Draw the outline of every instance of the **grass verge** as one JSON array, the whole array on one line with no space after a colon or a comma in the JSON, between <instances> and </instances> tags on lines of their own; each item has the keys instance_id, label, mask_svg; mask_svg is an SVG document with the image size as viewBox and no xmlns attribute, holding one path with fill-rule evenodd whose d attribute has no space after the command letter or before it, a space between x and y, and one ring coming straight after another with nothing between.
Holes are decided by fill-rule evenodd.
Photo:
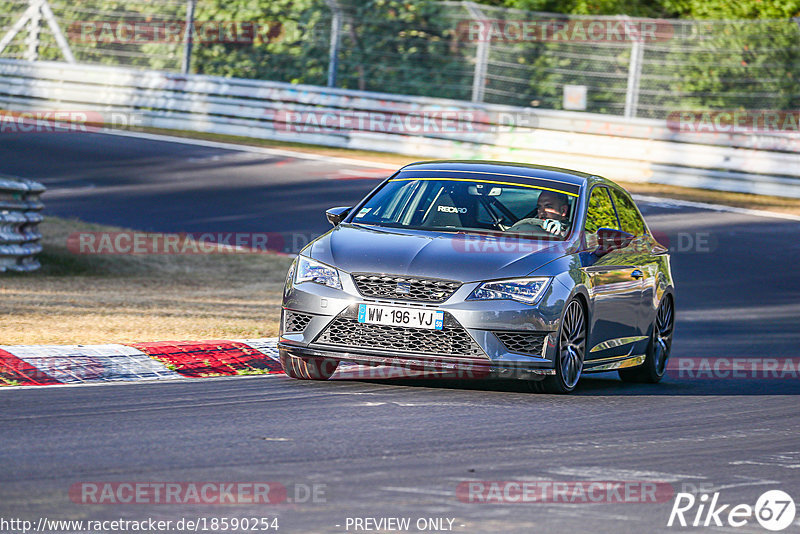
<instances>
[{"instance_id":1,"label":"grass verge","mask_svg":"<svg viewBox=\"0 0 800 534\"><path fill-rule=\"evenodd\" d=\"M146 341L257 338L277 335L282 288L291 258L274 254L116 255L80 255L71 253L66 246L68 234L83 231L118 231L122 229L72 220L49 217L41 225L44 249L40 257L43 268L36 273L18 274L6 273L0 277L0 344L81 344Z\"/></svg>"}]
</instances>

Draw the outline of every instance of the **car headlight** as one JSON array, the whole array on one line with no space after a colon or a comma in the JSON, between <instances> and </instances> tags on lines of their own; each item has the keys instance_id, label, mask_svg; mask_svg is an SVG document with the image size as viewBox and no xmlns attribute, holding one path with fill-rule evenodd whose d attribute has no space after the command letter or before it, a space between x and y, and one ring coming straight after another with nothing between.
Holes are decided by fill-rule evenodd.
<instances>
[{"instance_id":1,"label":"car headlight","mask_svg":"<svg viewBox=\"0 0 800 534\"><path fill-rule=\"evenodd\" d=\"M297 258L291 263L291 264L288 270L285 283L284 292L284 297L288 296L293 284L294 280L294 276L297 263Z\"/></svg>"},{"instance_id":2,"label":"car headlight","mask_svg":"<svg viewBox=\"0 0 800 534\"><path fill-rule=\"evenodd\" d=\"M543 293L549 284L551 278L547 277L538 277L534 278L526 278L509 280L485 282L480 284L466 300L512 300L526 304L532 305L536 303Z\"/></svg>"},{"instance_id":3,"label":"car headlight","mask_svg":"<svg viewBox=\"0 0 800 534\"><path fill-rule=\"evenodd\" d=\"M297 262L296 275L295 282L299 284L303 282L312 282L338 289L342 289L338 270L315 260L303 256L299 256Z\"/></svg>"}]
</instances>

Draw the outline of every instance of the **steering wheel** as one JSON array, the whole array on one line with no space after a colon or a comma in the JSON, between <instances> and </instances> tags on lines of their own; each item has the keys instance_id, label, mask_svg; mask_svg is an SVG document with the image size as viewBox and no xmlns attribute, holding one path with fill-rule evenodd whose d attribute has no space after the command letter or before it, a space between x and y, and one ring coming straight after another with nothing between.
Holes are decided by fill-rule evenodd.
<instances>
[{"instance_id":1,"label":"steering wheel","mask_svg":"<svg viewBox=\"0 0 800 534\"><path fill-rule=\"evenodd\" d=\"M542 228L543 219L530 217L521 219L508 228L508 231L515 231L530 233L534 235L549 236L553 235Z\"/></svg>"}]
</instances>

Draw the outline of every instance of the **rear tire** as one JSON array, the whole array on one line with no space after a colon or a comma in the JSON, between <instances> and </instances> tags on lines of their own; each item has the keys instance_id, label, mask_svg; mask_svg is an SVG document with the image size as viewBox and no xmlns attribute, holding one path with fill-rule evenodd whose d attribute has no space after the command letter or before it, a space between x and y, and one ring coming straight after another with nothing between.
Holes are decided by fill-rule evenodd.
<instances>
[{"instance_id":1,"label":"rear tire","mask_svg":"<svg viewBox=\"0 0 800 534\"><path fill-rule=\"evenodd\" d=\"M293 356L282 350L280 353L280 358L281 364L286 375L292 378L303 380L326 380L330 378L336 370L339 362L336 360L322 358Z\"/></svg>"},{"instance_id":2,"label":"rear tire","mask_svg":"<svg viewBox=\"0 0 800 534\"><path fill-rule=\"evenodd\" d=\"M620 369L618 373L622 381L632 383L658 383L664 376L671 348L674 325L674 306L671 295L667 295L661 300L652 329L647 349L645 361L642 365L636 367Z\"/></svg>"},{"instance_id":3,"label":"rear tire","mask_svg":"<svg viewBox=\"0 0 800 534\"><path fill-rule=\"evenodd\" d=\"M572 299L566 304L559 326L555 368L556 374L548 376L541 380L529 382L531 390L538 393L564 394L571 393L576 388L583 368L587 335L587 327L586 312L580 300Z\"/></svg>"}]
</instances>

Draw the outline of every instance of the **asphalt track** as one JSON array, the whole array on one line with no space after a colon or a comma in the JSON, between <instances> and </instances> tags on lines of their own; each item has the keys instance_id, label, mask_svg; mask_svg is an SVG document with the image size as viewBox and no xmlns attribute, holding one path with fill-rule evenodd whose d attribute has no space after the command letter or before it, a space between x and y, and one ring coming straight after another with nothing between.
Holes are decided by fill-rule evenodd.
<instances>
[{"instance_id":1,"label":"asphalt track","mask_svg":"<svg viewBox=\"0 0 800 534\"><path fill-rule=\"evenodd\" d=\"M655 386L622 384L612 373L585 377L573 396L529 395L519 383L416 380L344 380L310 384L278 376L0 391L0 517L68 519L219 517L280 517L281 532L345 532L347 517L454 518L453 532L568 532L629 533L677 531L666 526L673 501L636 504L473 504L457 499L458 482L473 480L599 480L668 482L677 490L720 491L720 503L753 503L764 490L781 489L800 499L799 379L671 378ZM382 171L368 167L96 134L25 134L0 138L0 172L38 179L50 188L45 200L49 213L145 230L172 231L271 231L315 233L325 231L324 208L349 204L374 185ZM677 321L673 357L797 357L800 334L800 222L645 202L641 206L650 225L672 248L677 294ZM324 484L324 501L266 506L87 505L71 503L67 490L76 481L276 481L285 484ZM717 529L739 532L767 532L752 518L746 527ZM798 519L786 532L798 532Z\"/></svg>"}]
</instances>

